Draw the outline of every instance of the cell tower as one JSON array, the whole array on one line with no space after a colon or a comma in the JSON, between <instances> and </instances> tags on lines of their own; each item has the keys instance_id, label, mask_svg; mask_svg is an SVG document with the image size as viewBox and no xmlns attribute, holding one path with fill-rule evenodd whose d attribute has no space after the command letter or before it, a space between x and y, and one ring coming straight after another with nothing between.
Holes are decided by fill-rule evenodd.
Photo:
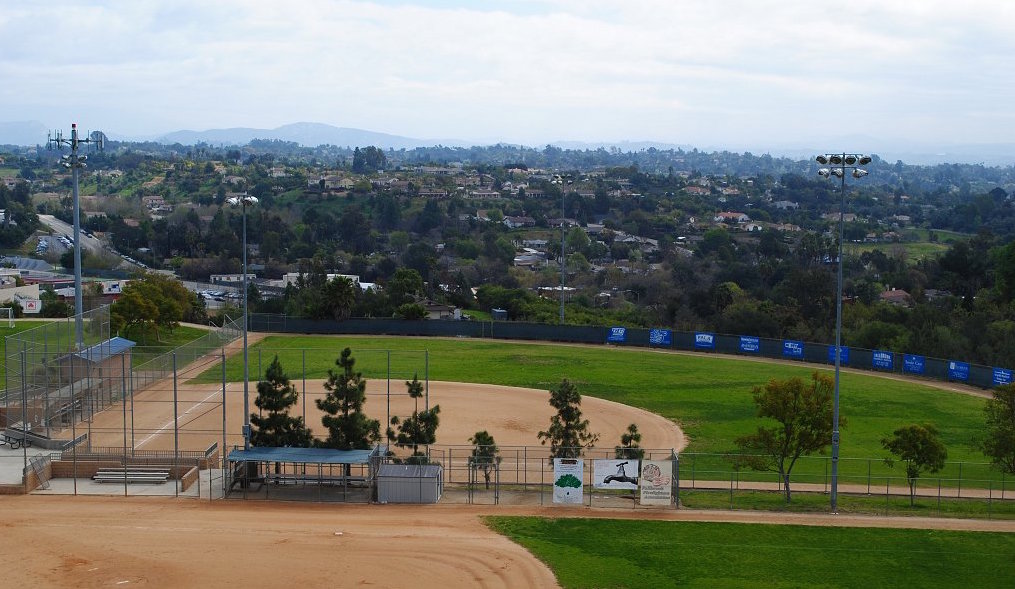
<instances>
[{"instance_id":1,"label":"cell tower","mask_svg":"<svg viewBox=\"0 0 1015 589\"><path fill-rule=\"evenodd\" d=\"M62 155L61 162L63 166L71 169L73 180L73 230L74 252L75 290L76 343L78 351L83 349L83 309L81 261L79 182L79 171L86 166L87 155L79 155L78 151L81 144L94 144L100 151L104 146L104 134L100 132L92 132L85 138L80 138L78 132L76 123L72 123L71 138L64 138L62 131L51 132L48 137L47 148L61 150L65 146L69 146L71 150L70 155Z\"/></svg>"}]
</instances>

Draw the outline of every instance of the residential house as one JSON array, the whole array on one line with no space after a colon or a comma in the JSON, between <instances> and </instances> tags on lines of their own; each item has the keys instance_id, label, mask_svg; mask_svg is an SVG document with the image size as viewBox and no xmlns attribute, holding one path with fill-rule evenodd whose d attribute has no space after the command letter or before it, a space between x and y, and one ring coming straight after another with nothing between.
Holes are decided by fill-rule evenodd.
<instances>
[{"instance_id":1,"label":"residential house","mask_svg":"<svg viewBox=\"0 0 1015 589\"><path fill-rule=\"evenodd\" d=\"M503 222L508 228L513 229L524 227L530 227L535 226L536 222L532 217L524 216L505 216Z\"/></svg>"},{"instance_id":2,"label":"residential house","mask_svg":"<svg viewBox=\"0 0 1015 589\"><path fill-rule=\"evenodd\" d=\"M900 289L892 288L893 289L880 293L880 300L889 304L908 308L912 306L913 300L910 294L904 290Z\"/></svg>"},{"instance_id":3,"label":"residential house","mask_svg":"<svg viewBox=\"0 0 1015 589\"><path fill-rule=\"evenodd\" d=\"M717 223L738 224L746 223L751 220L749 216L743 213L737 212L719 212L712 220Z\"/></svg>"}]
</instances>

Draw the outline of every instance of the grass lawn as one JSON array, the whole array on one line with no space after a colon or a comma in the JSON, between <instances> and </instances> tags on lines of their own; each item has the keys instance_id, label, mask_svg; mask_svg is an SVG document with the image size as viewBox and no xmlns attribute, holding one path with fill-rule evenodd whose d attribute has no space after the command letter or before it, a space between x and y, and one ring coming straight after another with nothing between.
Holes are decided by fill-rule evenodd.
<instances>
[{"instance_id":1,"label":"grass lawn","mask_svg":"<svg viewBox=\"0 0 1015 589\"><path fill-rule=\"evenodd\" d=\"M865 244L850 245L848 249L849 254L856 255L877 250L884 252L889 257L893 257L896 252L904 252L907 260L914 261L938 257L947 251L950 246L944 243L924 242L905 242L903 243Z\"/></svg>"},{"instance_id":2,"label":"grass lawn","mask_svg":"<svg viewBox=\"0 0 1015 589\"><path fill-rule=\"evenodd\" d=\"M721 453L734 449L733 440L758 426L750 390L772 378L809 377L816 368L831 373L831 368L662 352L643 349L505 342L494 340L388 337L297 336L270 336L251 348L251 378L259 378L276 352L290 377L297 378L306 362L307 378L325 378L342 348L351 346L358 368L368 378L384 378L389 354L393 380L410 380L415 372L434 380L486 383L545 389L556 386L564 376L577 383L581 393L643 408L679 422L690 438L689 452ZM983 399L948 392L917 384L846 372L841 375L841 411L848 421L842 433L841 455L845 458L875 458L871 468L875 474L899 476L900 470L890 470L879 460L886 455L879 441L901 425L913 422L930 422L938 426L952 461L986 462L973 441L983 427ZM841 477L867 477L867 461L844 461L839 464ZM999 474L967 464L961 473L965 480L999 478ZM817 475L824 472L824 459L800 464L793 473ZM227 379L242 380L242 359L237 355L228 361ZM197 379L209 383L221 378L221 373L212 369ZM959 469L951 463L939 476L957 479ZM724 471L730 469L725 461L716 460Z\"/></svg>"},{"instance_id":3,"label":"grass lawn","mask_svg":"<svg viewBox=\"0 0 1015 589\"><path fill-rule=\"evenodd\" d=\"M154 332L149 333L131 332L122 336L138 343L132 353L132 364L136 366L153 358L203 336L207 332L202 329L186 326L180 326L171 333L163 330L160 342L155 336ZM50 336L56 339L58 330L62 339L58 344L66 347L73 338L73 325L66 319L59 319L64 325L57 325L50 321L16 320L14 328L9 328L6 320L0 321L0 336L9 336L44 325L53 325L53 330ZM98 338L86 330L85 337L85 345L90 345L98 342ZM0 362L0 383L2 383L6 370L6 362Z\"/></svg>"},{"instance_id":4,"label":"grass lawn","mask_svg":"<svg viewBox=\"0 0 1015 589\"><path fill-rule=\"evenodd\" d=\"M488 526L528 549L551 568L564 588L635 587L743 588L760 587L922 587L1010 587L1015 576L1015 534L926 530L822 527L720 523L519 517L488 517Z\"/></svg>"},{"instance_id":5,"label":"grass lawn","mask_svg":"<svg viewBox=\"0 0 1015 589\"><path fill-rule=\"evenodd\" d=\"M996 499L1001 493L995 488L993 500L965 498L961 499L918 496L911 507L908 495L884 495L885 486L871 488L872 495L859 495L839 493L837 497L837 509L839 513L846 514L993 519L1015 520L1015 488L1006 490L1005 500ZM731 495L728 490L680 490L681 505L687 509L742 510L775 511L793 513L829 513L829 495L822 493L794 491L792 502L787 505L781 492L771 491L737 490ZM904 485L904 481L897 481L896 492Z\"/></svg>"},{"instance_id":6,"label":"grass lawn","mask_svg":"<svg viewBox=\"0 0 1015 589\"><path fill-rule=\"evenodd\" d=\"M204 329L181 325L172 331L162 330L158 338L152 329L143 333L139 330L133 330L121 336L136 342L137 346L132 350L132 365L137 366L199 338L209 332Z\"/></svg>"}]
</instances>

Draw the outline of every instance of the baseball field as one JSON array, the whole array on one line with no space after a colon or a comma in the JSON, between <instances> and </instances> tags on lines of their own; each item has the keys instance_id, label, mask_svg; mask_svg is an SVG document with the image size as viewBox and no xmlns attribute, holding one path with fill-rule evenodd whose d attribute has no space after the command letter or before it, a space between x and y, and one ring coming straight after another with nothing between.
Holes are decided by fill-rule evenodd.
<instances>
[{"instance_id":1,"label":"baseball field","mask_svg":"<svg viewBox=\"0 0 1015 589\"><path fill-rule=\"evenodd\" d=\"M622 587L667 586L709 587L880 586L1010 586L1015 577L1015 521L909 518L698 510L663 511L503 506L378 506L119 498L23 496L0 500L10 583L60 587L145 586L238 586L529 587ZM643 350L433 339L270 336L253 340L252 359L264 367L276 353L306 399L323 393L323 378L341 349L425 351L429 403L442 405L438 443L463 445L477 429L487 429L501 445L538 445L535 434L549 423L548 390L565 377L579 383L585 414L606 445L613 446L629 422L640 425L644 447L722 451L754 422L749 390L771 378L809 375L814 366ZM878 440L899 422L932 421L937 423L955 460L981 460L972 441L982 419L983 392L946 384L904 381L849 371L843 373L844 455L878 454ZM132 408L133 446L143 449L171 448L173 424L186 425L188 445L220 441L223 422L229 443L240 443L242 365L234 352L226 366L225 403L220 398L221 366L194 372L175 386L177 417L166 402L168 387L155 387ZM367 411L377 418L411 411L410 399L387 391L404 392L405 375L386 383L376 365L361 363L369 381ZM125 410L97 415L95 434L122 432ZM312 403L307 404L308 424L320 424Z\"/></svg>"}]
</instances>

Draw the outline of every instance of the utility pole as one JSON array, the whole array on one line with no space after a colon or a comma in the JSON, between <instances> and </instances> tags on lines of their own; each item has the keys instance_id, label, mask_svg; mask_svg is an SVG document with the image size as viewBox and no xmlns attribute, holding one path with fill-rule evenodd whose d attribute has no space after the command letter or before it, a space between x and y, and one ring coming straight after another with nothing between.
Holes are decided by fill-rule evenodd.
<instances>
[{"instance_id":1,"label":"utility pole","mask_svg":"<svg viewBox=\"0 0 1015 589\"><path fill-rule=\"evenodd\" d=\"M65 139L61 130L49 134L47 145L49 149L62 149L65 145L70 147L72 154L61 156L61 164L72 171L74 261L75 281L76 347L79 351L83 349L83 308L81 260L79 182L79 171L86 166L87 155L78 155L79 145L93 143L101 150L104 146L104 135L100 132L93 133L91 137L87 137L83 139L79 137L76 123L72 123L71 138Z\"/></svg>"}]
</instances>

